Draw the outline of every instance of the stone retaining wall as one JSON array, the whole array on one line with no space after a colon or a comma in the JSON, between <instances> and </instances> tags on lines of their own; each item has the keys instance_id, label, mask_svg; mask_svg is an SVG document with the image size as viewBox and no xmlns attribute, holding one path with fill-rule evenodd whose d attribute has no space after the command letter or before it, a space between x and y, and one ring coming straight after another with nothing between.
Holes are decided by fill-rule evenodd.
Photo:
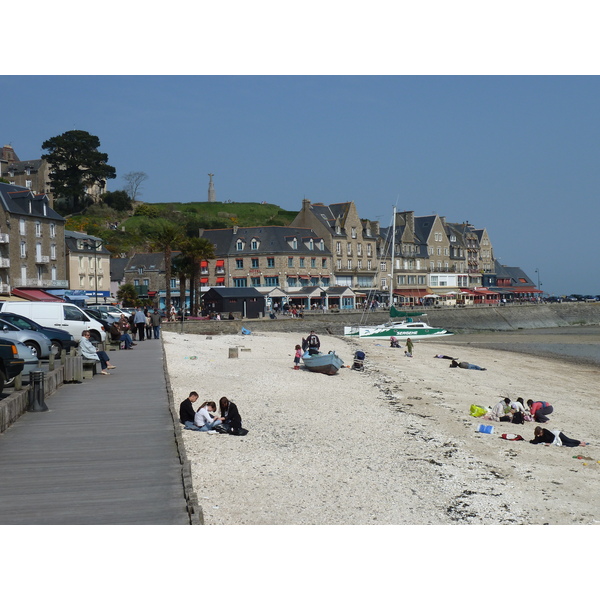
<instances>
[{"instance_id":1,"label":"stone retaining wall","mask_svg":"<svg viewBox=\"0 0 600 600\"><path fill-rule=\"evenodd\" d=\"M600 303L589 303L577 302L560 304L489 306L470 306L462 308L427 308L424 320L433 326L446 328L451 331L464 332L480 330L501 331L558 327L580 325L600 325ZM306 313L304 318L293 319L285 317L274 319L269 318L215 321L192 320L175 323L164 323L162 327L168 331L209 335L232 334L241 333L242 326L251 331L299 332L306 335L313 327L317 333L328 333L334 335L343 335L344 326L362 324L378 324L387 321L387 312L381 310L364 314L354 311L346 311L342 313Z\"/></svg>"}]
</instances>

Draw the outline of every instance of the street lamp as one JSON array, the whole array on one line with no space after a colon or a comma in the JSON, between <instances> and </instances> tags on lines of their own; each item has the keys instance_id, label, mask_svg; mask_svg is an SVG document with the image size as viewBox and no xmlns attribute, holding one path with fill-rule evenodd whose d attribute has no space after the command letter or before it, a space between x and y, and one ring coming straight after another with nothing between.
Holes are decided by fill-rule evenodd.
<instances>
[{"instance_id":1,"label":"street lamp","mask_svg":"<svg viewBox=\"0 0 600 600\"><path fill-rule=\"evenodd\" d=\"M96 243L89 241L87 242L92 245L92 247L94 254L94 276L95 294L95 298L94 303L98 305L98 291L97 268L97 250L101 248L103 243L101 239L98 243Z\"/></svg>"}]
</instances>

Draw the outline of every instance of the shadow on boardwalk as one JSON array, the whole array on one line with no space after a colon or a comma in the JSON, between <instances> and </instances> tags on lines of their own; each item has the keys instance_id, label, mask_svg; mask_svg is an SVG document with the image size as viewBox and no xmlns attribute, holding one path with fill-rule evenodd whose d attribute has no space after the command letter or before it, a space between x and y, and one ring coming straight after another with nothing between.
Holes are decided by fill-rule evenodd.
<instances>
[{"instance_id":1,"label":"shadow on boardwalk","mask_svg":"<svg viewBox=\"0 0 600 600\"><path fill-rule=\"evenodd\" d=\"M162 341L153 339L139 342L133 351L113 351L109 353L114 368L109 376L97 375L81 384L65 384L46 400L49 411L26 413L0 437L0 524L196 524L202 521L201 512L192 508L195 504L186 493L189 468L183 449L176 436L169 402L168 375L164 369Z\"/></svg>"}]
</instances>

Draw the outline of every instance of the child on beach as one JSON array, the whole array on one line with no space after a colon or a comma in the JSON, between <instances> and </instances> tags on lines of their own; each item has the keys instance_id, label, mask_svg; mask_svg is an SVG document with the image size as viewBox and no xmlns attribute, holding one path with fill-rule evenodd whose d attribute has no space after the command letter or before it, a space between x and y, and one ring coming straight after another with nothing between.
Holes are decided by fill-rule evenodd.
<instances>
[{"instance_id":1,"label":"child on beach","mask_svg":"<svg viewBox=\"0 0 600 600\"><path fill-rule=\"evenodd\" d=\"M294 366L294 370L299 370L300 359L302 355L302 349L300 345L296 345L295 348Z\"/></svg>"},{"instance_id":2,"label":"child on beach","mask_svg":"<svg viewBox=\"0 0 600 600\"><path fill-rule=\"evenodd\" d=\"M414 345L411 339L407 337L406 342L406 348L405 355L408 357L412 357L413 353L413 349Z\"/></svg>"}]
</instances>

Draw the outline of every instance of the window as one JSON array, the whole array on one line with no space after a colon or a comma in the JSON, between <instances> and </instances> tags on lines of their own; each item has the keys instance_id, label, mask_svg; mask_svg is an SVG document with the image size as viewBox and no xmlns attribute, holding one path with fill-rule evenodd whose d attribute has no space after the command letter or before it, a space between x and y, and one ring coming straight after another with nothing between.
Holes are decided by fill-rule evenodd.
<instances>
[{"instance_id":1,"label":"window","mask_svg":"<svg viewBox=\"0 0 600 600\"><path fill-rule=\"evenodd\" d=\"M308 240L308 246L309 250L313 250L314 248L314 242L312 238Z\"/></svg>"},{"instance_id":2,"label":"window","mask_svg":"<svg viewBox=\"0 0 600 600\"><path fill-rule=\"evenodd\" d=\"M373 261L369 260L367 262L367 268L368 270L372 270L372 262Z\"/></svg>"},{"instance_id":3,"label":"window","mask_svg":"<svg viewBox=\"0 0 600 600\"><path fill-rule=\"evenodd\" d=\"M362 260L358 259L360 260L357 260L357 267L358 269L362 269Z\"/></svg>"},{"instance_id":4,"label":"window","mask_svg":"<svg viewBox=\"0 0 600 600\"><path fill-rule=\"evenodd\" d=\"M304 257L300 257L299 260L299 266L300 268L304 268L305 266L305 259Z\"/></svg>"},{"instance_id":5,"label":"window","mask_svg":"<svg viewBox=\"0 0 600 600\"><path fill-rule=\"evenodd\" d=\"M352 269L352 259L348 259L347 262L347 267L348 269Z\"/></svg>"},{"instance_id":6,"label":"window","mask_svg":"<svg viewBox=\"0 0 600 600\"><path fill-rule=\"evenodd\" d=\"M259 268L259 259L257 258L252 258L251 261L251 268L255 268L253 269Z\"/></svg>"},{"instance_id":7,"label":"window","mask_svg":"<svg viewBox=\"0 0 600 600\"><path fill-rule=\"evenodd\" d=\"M381 262L380 265L380 271L385 272L387 271L387 263L385 262Z\"/></svg>"},{"instance_id":8,"label":"window","mask_svg":"<svg viewBox=\"0 0 600 600\"><path fill-rule=\"evenodd\" d=\"M19 222L19 231L20 235L25 235L26 233L26 223L24 219L20 219Z\"/></svg>"},{"instance_id":9,"label":"window","mask_svg":"<svg viewBox=\"0 0 600 600\"><path fill-rule=\"evenodd\" d=\"M138 274L141 274L139 275L143 274L144 270L144 268L142 267L138 267Z\"/></svg>"},{"instance_id":10,"label":"window","mask_svg":"<svg viewBox=\"0 0 600 600\"><path fill-rule=\"evenodd\" d=\"M412 285L416 284L416 276L412 275L409 275L408 278L408 283L409 285L413 284Z\"/></svg>"},{"instance_id":11,"label":"window","mask_svg":"<svg viewBox=\"0 0 600 600\"><path fill-rule=\"evenodd\" d=\"M352 255L352 246L351 242L348 242L347 245L347 255Z\"/></svg>"},{"instance_id":12,"label":"window","mask_svg":"<svg viewBox=\"0 0 600 600\"><path fill-rule=\"evenodd\" d=\"M321 268L327 268L327 260L326 258L322 258L321 261Z\"/></svg>"},{"instance_id":13,"label":"window","mask_svg":"<svg viewBox=\"0 0 600 600\"><path fill-rule=\"evenodd\" d=\"M243 259L235 259L236 269L243 269Z\"/></svg>"},{"instance_id":14,"label":"window","mask_svg":"<svg viewBox=\"0 0 600 600\"><path fill-rule=\"evenodd\" d=\"M27 256L27 248L26 243L25 241L21 241L20 244L20 258L26 258Z\"/></svg>"},{"instance_id":15,"label":"window","mask_svg":"<svg viewBox=\"0 0 600 600\"><path fill-rule=\"evenodd\" d=\"M357 253L360 257L362 254L362 243L358 243L357 246Z\"/></svg>"},{"instance_id":16,"label":"window","mask_svg":"<svg viewBox=\"0 0 600 600\"><path fill-rule=\"evenodd\" d=\"M337 259L336 264L338 270L341 270L342 266L342 262L341 259Z\"/></svg>"},{"instance_id":17,"label":"window","mask_svg":"<svg viewBox=\"0 0 600 600\"><path fill-rule=\"evenodd\" d=\"M240 239L238 239L236 243L236 249L239 250L243 250L244 248L244 242Z\"/></svg>"},{"instance_id":18,"label":"window","mask_svg":"<svg viewBox=\"0 0 600 600\"><path fill-rule=\"evenodd\" d=\"M149 279L143 279L143 285L145 286L149 286L150 284L150 283Z\"/></svg>"},{"instance_id":19,"label":"window","mask_svg":"<svg viewBox=\"0 0 600 600\"><path fill-rule=\"evenodd\" d=\"M51 244L50 251L50 257L52 260L56 260L56 244Z\"/></svg>"},{"instance_id":20,"label":"window","mask_svg":"<svg viewBox=\"0 0 600 600\"><path fill-rule=\"evenodd\" d=\"M50 236L51 238L55 238L56 236L56 224L54 223L50 223Z\"/></svg>"},{"instance_id":21,"label":"window","mask_svg":"<svg viewBox=\"0 0 600 600\"><path fill-rule=\"evenodd\" d=\"M319 250L323 251L324 249L324 242L322 239L318 242L318 246Z\"/></svg>"},{"instance_id":22,"label":"window","mask_svg":"<svg viewBox=\"0 0 600 600\"><path fill-rule=\"evenodd\" d=\"M179 284L179 280L175 278L171 278L170 281L170 289L177 289L177 288Z\"/></svg>"},{"instance_id":23,"label":"window","mask_svg":"<svg viewBox=\"0 0 600 600\"><path fill-rule=\"evenodd\" d=\"M287 266L291 268L294 266L294 261L293 257L288 257L288 262Z\"/></svg>"},{"instance_id":24,"label":"window","mask_svg":"<svg viewBox=\"0 0 600 600\"><path fill-rule=\"evenodd\" d=\"M270 268L274 268L275 266L275 258L273 257L268 257L267 260L267 267Z\"/></svg>"},{"instance_id":25,"label":"window","mask_svg":"<svg viewBox=\"0 0 600 600\"><path fill-rule=\"evenodd\" d=\"M417 281L419 285L425 285L426 283L426 277L423 275L421 275L417 277Z\"/></svg>"},{"instance_id":26,"label":"window","mask_svg":"<svg viewBox=\"0 0 600 600\"><path fill-rule=\"evenodd\" d=\"M351 236L354 240L355 239L357 238L357 234L356 227L352 227L351 230Z\"/></svg>"},{"instance_id":27,"label":"window","mask_svg":"<svg viewBox=\"0 0 600 600\"><path fill-rule=\"evenodd\" d=\"M233 278L234 287L247 287L247 279L245 278Z\"/></svg>"},{"instance_id":28,"label":"window","mask_svg":"<svg viewBox=\"0 0 600 600\"><path fill-rule=\"evenodd\" d=\"M139 282L141 281L138 279L134 279L134 286L139 286L140 284Z\"/></svg>"},{"instance_id":29,"label":"window","mask_svg":"<svg viewBox=\"0 0 600 600\"><path fill-rule=\"evenodd\" d=\"M316 258L310 258L311 268L316 268Z\"/></svg>"},{"instance_id":30,"label":"window","mask_svg":"<svg viewBox=\"0 0 600 600\"><path fill-rule=\"evenodd\" d=\"M341 242L336 242L336 252L338 255L341 254Z\"/></svg>"},{"instance_id":31,"label":"window","mask_svg":"<svg viewBox=\"0 0 600 600\"><path fill-rule=\"evenodd\" d=\"M85 285L84 276L82 275L80 275L79 280L79 285L81 289L83 289Z\"/></svg>"},{"instance_id":32,"label":"window","mask_svg":"<svg viewBox=\"0 0 600 600\"><path fill-rule=\"evenodd\" d=\"M371 244L367 244L367 256L370 257L372 256L372 246Z\"/></svg>"},{"instance_id":33,"label":"window","mask_svg":"<svg viewBox=\"0 0 600 600\"><path fill-rule=\"evenodd\" d=\"M399 275L397 278L398 284L401 285L405 285L406 283L406 276L404 275Z\"/></svg>"},{"instance_id":34,"label":"window","mask_svg":"<svg viewBox=\"0 0 600 600\"><path fill-rule=\"evenodd\" d=\"M251 242L251 249L256 250L257 250L259 246L259 242L255 239L254 238Z\"/></svg>"},{"instance_id":35,"label":"window","mask_svg":"<svg viewBox=\"0 0 600 600\"><path fill-rule=\"evenodd\" d=\"M279 286L279 279L278 275L273 277L265 277L265 285L268 286L275 286L273 287Z\"/></svg>"},{"instance_id":36,"label":"window","mask_svg":"<svg viewBox=\"0 0 600 600\"><path fill-rule=\"evenodd\" d=\"M295 277L288 277L287 279L287 283L288 287L296 287L297 285L297 278Z\"/></svg>"},{"instance_id":37,"label":"window","mask_svg":"<svg viewBox=\"0 0 600 600\"><path fill-rule=\"evenodd\" d=\"M255 276L251 277L251 286L256 287L261 285L261 280L260 276L254 277Z\"/></svg>"},{"instance_id":38,"label":"window","mask_svg":"<svg viewBox=\"0 0 600 600\"><path fill-rule=\"evenodd\" d=\"M33 188L32 187L32 181L30 180L26 180L26 182L24 183L26 183L25 187L27 187L29 189Z\"/></svg>"}]
</instances>

